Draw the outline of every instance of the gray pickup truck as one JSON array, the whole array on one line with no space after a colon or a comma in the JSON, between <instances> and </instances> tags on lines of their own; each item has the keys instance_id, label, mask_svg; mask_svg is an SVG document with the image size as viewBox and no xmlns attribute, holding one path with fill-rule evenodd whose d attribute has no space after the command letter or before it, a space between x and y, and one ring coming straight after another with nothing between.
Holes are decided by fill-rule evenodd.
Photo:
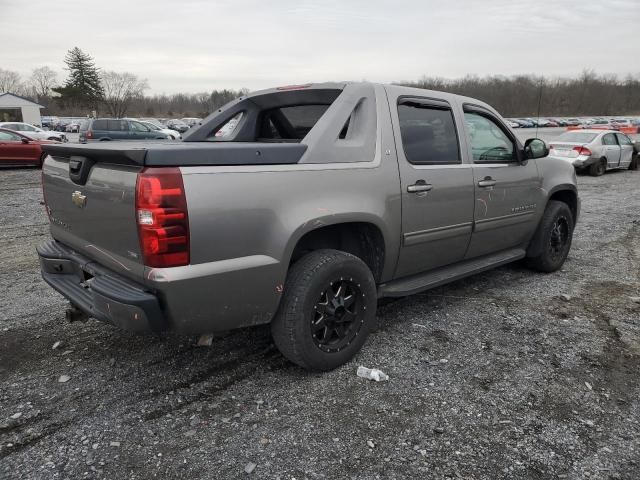
<instances>
[{"instance_id":1,"label":"gray pickup truck","mask_svg":"<svg viewBox=\"0 0 640 480\"><path fill-rule=\"evenodd\" d=\"M277 346L289 360L312 370L330 370L348 361L362 347L374 322L378 298L405 296L523 258L535 270L551 272L561 267L568 254L580 207L574 170L570 163L549 157L545 143L535 138L522 145L495 110L478 100L435 91L364 83L327 83L276 88L240 97L207 117L179 142L108 142L100 145L44 145L43 190L53 239L38 247L43 279L72 302L66 316L71 320L92 317L129 331L171 331L182 334L201 334L269 323Z\"/></svg>"}]
</instances>

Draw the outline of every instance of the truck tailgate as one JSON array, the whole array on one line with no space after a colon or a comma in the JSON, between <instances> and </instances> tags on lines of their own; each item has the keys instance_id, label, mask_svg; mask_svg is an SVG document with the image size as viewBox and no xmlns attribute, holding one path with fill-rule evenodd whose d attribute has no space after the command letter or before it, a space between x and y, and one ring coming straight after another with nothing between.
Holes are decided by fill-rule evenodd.
<instances>
[{"instance_id":1,"label":"truck tailgate","mask_svg":"<svg viewBox=\"0 0 640 480\"><path fill-rule=\"evenodd\" d=\"M117 158L112 164L107 157L95 158L52 154L46 158L42 171L43 191L51 225L51 233L54 238L82 254L127 277L139 281L143 280L144 269L138 237L135 208L135 195L137 174L142 169L141 165L119 163Z\"/></svg>"}]
</instances>

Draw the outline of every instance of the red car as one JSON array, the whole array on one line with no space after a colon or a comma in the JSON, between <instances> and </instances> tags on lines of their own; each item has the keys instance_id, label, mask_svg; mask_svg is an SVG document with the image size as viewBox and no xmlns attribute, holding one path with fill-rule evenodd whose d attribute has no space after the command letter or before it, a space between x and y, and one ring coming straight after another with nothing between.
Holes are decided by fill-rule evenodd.
<instances>
[{"instance_id":1,"label":"red car","mask_svg":"<svg viewBox=\"0 0 640 480\"><path fill-rule=\"evenodd\" d=\"M41 167L44 159L41 144L60 143L55 141L45 140L35 140L25 135L11 130L0 128L0 166L26 166L28 165Z\"/></svg>"}]
</instances>

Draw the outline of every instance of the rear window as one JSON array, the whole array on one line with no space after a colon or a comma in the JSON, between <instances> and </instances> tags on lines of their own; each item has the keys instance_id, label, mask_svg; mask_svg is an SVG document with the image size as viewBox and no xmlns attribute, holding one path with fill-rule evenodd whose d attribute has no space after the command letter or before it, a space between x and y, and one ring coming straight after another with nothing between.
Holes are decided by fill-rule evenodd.
<instances>
[{"instance_id":1,"label":"rear window","mask_svg":"<svg viewBox=\"0 0 640 480\"><path fill-rule=\"evenodd\" d=\"M565 132L558 137L557 141L563 142L576 143L590 143L595 139L598 134L593 133L577 132Z\"/></svg>"},{"instance_id":2,"label":"rear window","mask_svg":"<svg viewBox=\"0 0 640 480\"><path fill-rule=\"evenodd\" d=\"M290 106L265 111L262 113L259 127L260 129L259 138L268 140L272 139L277 140L300 140L304 138L331 105L328 104L314 104L310 105Z\"/></svg>"}]
</instances>

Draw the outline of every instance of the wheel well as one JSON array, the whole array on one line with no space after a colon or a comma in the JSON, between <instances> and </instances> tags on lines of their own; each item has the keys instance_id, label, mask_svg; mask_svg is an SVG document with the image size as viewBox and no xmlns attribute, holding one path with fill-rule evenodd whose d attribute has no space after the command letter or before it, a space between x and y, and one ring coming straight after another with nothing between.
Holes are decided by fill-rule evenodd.
<instances>
[{"instance_id":1,"label":"wheel well","mask_svg":"<svg viewBox=\"0 0 640 480\"><path fill-rule=\"evenodd\" d=\"M316 250L329 248L343 251L353 254L362 260L370 269L376 281L381 278L385 259L385 248L383 236L379 228L371 223L352 222L326 226L314 230L305 234L297 243L292 254L290 264L295 262L307 253Z\"/></svg>"},{"instance_id":2,"label":"wheel well","mask_svg":"<svg viewBox=\"0 0 640 480\"><path fill-rule=\"evenodd\" d=\"M570 190L562 190L554 193L550 198L550 200L555 200L560 201L567 204L571 211L573 216L574 222L576 221L577 211L577 194Z\"/></svg>"}]
</instances>

